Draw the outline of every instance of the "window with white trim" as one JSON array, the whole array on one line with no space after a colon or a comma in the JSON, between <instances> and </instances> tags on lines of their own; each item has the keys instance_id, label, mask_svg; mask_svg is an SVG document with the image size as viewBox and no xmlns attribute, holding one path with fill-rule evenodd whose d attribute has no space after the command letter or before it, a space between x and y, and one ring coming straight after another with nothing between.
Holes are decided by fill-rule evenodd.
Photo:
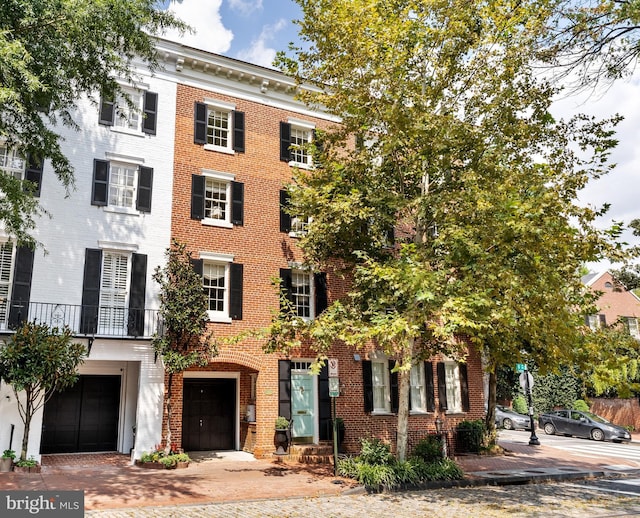
<instances>
[{"instance_id":1,"label":"window with white trim","mask_svg":"<svg viewBox=\"0 0 640 518\"><path fill-rule=\"evenodd\" d=\"M311 319L315 317L314 306L314 282L312 274L306 271L298 270L293 270L291 274L291 295L294 308L297 316L306 319Z\"/></svg>"},{"instance_id":2,"label":"window with white trim","mask_svg":"<svg viewBox=\"0 0 640 518\"><path fill-rule=\"evenodd\" d=\"M128 313L127 314L128 300L130 258L130 253L105 250L102 256L102 272L101 276L99 310L98 323L99 329L106 333L115 333L126 328Z\"/></svg>"},{"instance_id":3,"label":"window with white trim","mask_svg":"<svg viewBox=\"0 0 640 518\"><path fill-rule=\"evenodd\" d=\"M312 130L308 128L299 127L292 125L291 130L291 161L292 165L308 167L312 165L312 157L309 152L308 145L311 141L312 135Z\"/></svg>"},{"instance_id":4,"label":"window with white trim","mask_svg":"<svg viewBox=\"0 0 640 518\"><path fill-rule=\"evenodd\" d=\"M606 318L604 314L597 314L593 315L587 315L587 323L591 330L595 331L605 326L606 324Z\"/></svg>"},{"instance_id":5,"label":"window with white trim","mask_svg":"<svg viewBox=\"0 0 640 518\"><path fill-rule=\"evenodd\" d=\"M231 182L219 178L211 177L205 177L205 220L217 220L215 221L230 223L229 201L231 197Z\"/></svg>"},{"instance_id":6,"label":"window with white trim","mask_svg":"<svg viewBox=\"0 0 640 518\"><path fill-rule=\"evenodd\" d=\"M447 412L456 413L462 412L462 399L460 377L458 362L448 361L444 362L446 391L447 408Z\"/></svg>"},{"instance_id":7,"label":"window with white trim","mask_svg":"<svg viewBox=\"0 0 640 518\"><path fill-rule=\"evenodd\" d=\"M10 148L3 144L0 144L0 172L9 176L12 176L19 180L23 180L26 167L26 160L14 149Z\"/></svg>"},{"instance_id":8,"label":"window with white trim","mask_svg":"<svg viewBox=\"0 0 640 518\"><path fill-rule=\"evenodd\" d=\"M389 363L387 359L384 355L371 356L371 364L373 399L373 413L388 413L391 411L390 390Z\"/></svg>"},{"instance_id":9,"label":"window with white trim","mask_svg":"<svg viewBox=\"0 0 640 518\"><path fill-rule=\"evenodd\" d=\"M241 315L232 315L231 307L232 275L231 269L234 264L232 255L207 252L200 252L200 257L202 261L202 281L208 305L207 309L208 315L210 321L227 323L231 322L232 318L241 318ZM235 264L236 269L242 266ZM236 279L236 283L241 281Z\"/></svg>"},{"instance_id":10,"label":"window with white trim","mask_svg":"<svg viewBox=\"0 0 640 518\"><path fill-rule=\"evenodd\" d=\"M245 123L244 112L237 111L234 104L215 99L204 99L204 102L196 102L194 112L194 143L202 145L208 150L232 154L245 151Z\"/></svg>"},{"instance_id":11,"label":"window with white trim","mask_svg":"<svg viewBox=\"0 0 640 518\"><path fill-rule=\"evenodd\" d=\"M123 93L119 93L116 99L115 108L114 127L140 133L142 129L141 125L143 109L143 96L141 91L127 88L123 91L130 97L131 105L127 102L126 98Z\"/></svg>"},{"instance_id":12,"label":"window with white trim","mask_svg":"<svg viewBox=\"0 0 640 518\"><path fill-rule=\"evenodd\" d=\"M637 339L640 339L640 329L638 325L638 319L635 317L626 317L626 322L629 333L631 336Z\"/></svg>"},{"instance_id":13,"label":"window with white trim","mask_svg":"<svg viewBox=\"0 0 640 518\"><path fill-rule=\"evenodd\" d=\"M109 184L109 198L108 205L116 207L133 209L135 204L138 169L137 165L113 162L110 163Z\"/></svg>"},{"instance_id":14,"label":"window with white trim","mask_svg":"<svg viewBox=\"0 0 640 518\"><path fill-rule=\"evenodd\" d=\"M231 137L230 133L231 121L231 116L232 110L225 110L212 106L208 106L207 115L206 145L212 146L215 148L221 148L227 151L231 151Z\"/></svg>"},{"instance_id":15,"label":"window with white trim","mask_svg":"<svg viewBox=\"0 0 640 518\"><path fill-rule=\"evenodd\" d=\"M423 361L417 364L412 365L410 373L410 386L411 408L411 412L427 412L426 390L425 373Z\"/></svg>"},{"instance_id":16,"label":"window with white trim","mask_svg":"<svg viewBox=\"0 0 640 518\"><path fill-rule=\"evenodd\" d=\"M107 153L108 158L114 158L114 160L104 160L94 159L94 164L92 198L91 205L103 206L130 213L151 211L153 175L153 168L147 167L137 162L135 158Z\"/></svg>"}]
</instances>

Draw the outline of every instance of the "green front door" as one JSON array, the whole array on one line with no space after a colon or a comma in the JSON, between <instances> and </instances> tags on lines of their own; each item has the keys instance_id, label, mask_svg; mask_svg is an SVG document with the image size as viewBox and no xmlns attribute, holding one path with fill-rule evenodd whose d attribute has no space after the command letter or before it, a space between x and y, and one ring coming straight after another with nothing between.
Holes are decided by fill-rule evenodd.
<instances>
[{"instance_id":1,"label":"green front door","mask_svg":"<svg viewBox=\"0 0 640 518\"><path fill-rule=\"evenodd\" d=\"M309 373L305 371L292 371L291 376L291 392L292 414L293 425L292 426L292 437L301 439L304 438L310 441L315 440L315 388L314 377Z\"/></svg>"}]
</instances>

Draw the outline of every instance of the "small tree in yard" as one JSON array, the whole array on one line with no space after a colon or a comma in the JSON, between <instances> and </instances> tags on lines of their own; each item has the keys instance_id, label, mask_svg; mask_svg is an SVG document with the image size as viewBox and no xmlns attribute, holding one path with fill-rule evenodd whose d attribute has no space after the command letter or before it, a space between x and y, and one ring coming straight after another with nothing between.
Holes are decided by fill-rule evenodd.
<instances>
[{"instance_id":1,"label":"small tree in yard","mask_svg":"<svg viewBox=\"0 0 640 518\"><path fill-rule=\"evenodd\" d=\"M208 317L207 312L208 306L200 275L194 269L191 263L191 253L186 250L186 245L173 240L172 245L166 252L167 262L164 267L157 266L152 279L160 284L160 313L163 323L163 332L155 335L152 342L156 353L162 357L165 371L168 376L167 387L164 396L164 404L167 420L164 441L167 454L171 448L172 387L173 375L194 366L206 365L210 358L217 354L217 347L213 339L213 333L207 330Z\"/></svg>"},{"instance_id":2,"label":"small tree in yard","mask_svg":"<svg viewBox=\"0 0 640 518\"><path fill-rule=\"evenodd\" d=\"M54 392L63 390L75 384L78 378L77 368L84 360L86 349L82 344L72 342L72 331L68 328L50 328L47 324L26 322L16 330L15 334L4 347L0 348L0 377L12 387L17 400L19 413L24 425L24 432L21 449L20 460L26 460L30 427L33 416L50 399Z\"/></svg>"}]
</instances>

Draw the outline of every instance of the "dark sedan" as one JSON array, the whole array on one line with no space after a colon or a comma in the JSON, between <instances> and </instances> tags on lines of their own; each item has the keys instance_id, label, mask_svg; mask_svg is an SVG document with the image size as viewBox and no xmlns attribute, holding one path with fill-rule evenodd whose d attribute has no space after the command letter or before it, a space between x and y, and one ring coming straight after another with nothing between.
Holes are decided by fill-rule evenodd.
<instances>
[{"instance_id":1,"label":"dark sedan","mask_svg":"<svg viewBox=\"0 0 640 518\"><path fill-rule=\"evenodd\" d=\"M539 427L544 429L545 433L550 435L555 434L563 434L569 436L573 436L592 439L598 441L609 440L615 442L629 442L631 439L630 433L622 427L613 424L598 415L588 412L573 410L563 409L539 415Z\"/></svg>"}]
</instances>

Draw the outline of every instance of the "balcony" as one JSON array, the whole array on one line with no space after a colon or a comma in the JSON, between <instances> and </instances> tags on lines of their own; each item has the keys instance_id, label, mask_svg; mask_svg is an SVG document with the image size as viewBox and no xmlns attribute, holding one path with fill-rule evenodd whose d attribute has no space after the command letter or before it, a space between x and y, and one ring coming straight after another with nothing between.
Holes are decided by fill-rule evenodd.
<instances>
[{"instance_id":1,"label":"balcony","mask_svg":"<svg viewBox=\"0 0 640 518\"><path fill-rule=\"evenodd\" d=\"M26 320L39 323L44 323L52 327L59 327L68 326L75 337L94 337L140 339L149 340L159 328L160 322L160 315L159 310L143 309L136 309L125 307L78 305L55 303L46 303L32 302L28 304L21 301L5 300L0 300L0 331L9 332L14 329L22 322Z\"/></svg>"}]
</instances>

